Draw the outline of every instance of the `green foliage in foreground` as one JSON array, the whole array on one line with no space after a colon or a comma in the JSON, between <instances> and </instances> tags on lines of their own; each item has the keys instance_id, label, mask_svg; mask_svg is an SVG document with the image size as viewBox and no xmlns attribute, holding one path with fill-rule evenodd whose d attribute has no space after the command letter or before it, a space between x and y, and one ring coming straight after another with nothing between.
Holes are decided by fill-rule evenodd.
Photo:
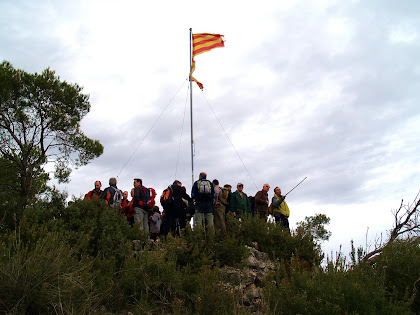
<instances>
[{"instance_id":1,"label":"green foliage in foreground","mask_svg":"<svg viewBox=\"0 0 420 315\"><path fill-rule=\"evenodd\" d=\"M56 193L49 201L39 202L27 210L19 226L14 230L3 230L0 236L0 313L21 314L54 314L59 313L80 314L125 313L129 311L135 314L245 314L251 312L243 302L243 295L238 286L226 284L220 266L245 267L244 259L249 255L245 245L257 245L259 250L267 252L273 261L278 262L280 267L265 280L264 297L259 309L261 313L288 314L415 314L419 306L415 286L419 273L420 259L419 241L398 241L387 249L370 264L359 264L349 267L341 260L330 262L325 268L320 265L322 254L316 241L318 236L311 231L322 231L324 237L328 232L315 225L328 223L326 217L309 217L291 235L279 227L256 219L228 220L228 235L212 235L203 230L186 229L182 238L161 238L159 244L145 245L144 251L133 253L131 240L136 239L145 244L146 237L136 227L130 228L126 221L111 209L99 202L77 202L69 207L64 207L64 197Z\"/></svg>"},{"instance_id":2,"label":"green foliage in foreground","mask_svg":"<svg viewBox=\"0 0 420 315\"><path fill-rule=\"evenodd\" d=\"M388 275L387 271L374 265L368 264L360 264L349 270L343 260L339 260L334 263L330 262L326 267L315 270L306 269L299 259L293 259L291 263L283 265L273 276L272 281L268 281L265 289L267 301L272 312L278 314L405 314L416 314L419 309L415 303L416 297L411 287L417 279L419 273L409 279L399 279L401 284L404 280L404 284L397 289L393 283L387 281ZM405 273L414 267L410 262L409 266L405 265L394 266L399 273ZM401 251L413 246L408 242L401 242L398 246ZM396 252L387 252L379 260L395 257ZM417 262L420 257L420 251L417 243ZM404 258L399 262L404 264ZM419 272L419 264L416 271Z\"/></svg>"}]
</instances>

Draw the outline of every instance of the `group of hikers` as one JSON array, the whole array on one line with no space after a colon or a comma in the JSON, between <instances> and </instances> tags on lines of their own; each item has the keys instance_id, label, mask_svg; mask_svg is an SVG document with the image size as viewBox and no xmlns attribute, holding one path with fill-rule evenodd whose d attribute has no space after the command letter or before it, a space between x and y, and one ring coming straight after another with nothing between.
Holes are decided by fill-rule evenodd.
<instances>
[{"instance_id":1,"label":"group of hikers","mask_svg":"<svg viewBox=\"0 0 420 315\"><path fill-rule=\"evenodd\" d=\"M289 223L288 219L290 211L279 186L274 188L274 194L270 204L268 196L270 185L264 184L262 190L258 191L254 197L243 192L244 185L240 183L236 185L237 190L232 193L232 186L227 184L220 188L218 179L208 180L206 172L200 172L198 180L194 182L190 196L180 181L176 180L161 193L160 202L163 209L162 214L155 203L156 191L152 188L143 187L142 179L135 178L130 194L132 200L128 200L129 191L122 191L117 188L117 180L114 176L109 179L109 186L101 191L102 183L98 180L94 182L95 188L85 195L84 200L94 199L104 201L107 205L120 211L124 215L131 226L137 223L140 229L151 233L151 238L155 239L160 235L167 235L170 231L175 235L180 235L180 231L189 223L191 218L194 217L194 227L205 227L214 233L226 233L226 216L232 216L239 220L247 216L255 216L266 220L270 214L274 217L275 222L281 225L284 229L289 229Z\"/></svg>"}]
</instances>

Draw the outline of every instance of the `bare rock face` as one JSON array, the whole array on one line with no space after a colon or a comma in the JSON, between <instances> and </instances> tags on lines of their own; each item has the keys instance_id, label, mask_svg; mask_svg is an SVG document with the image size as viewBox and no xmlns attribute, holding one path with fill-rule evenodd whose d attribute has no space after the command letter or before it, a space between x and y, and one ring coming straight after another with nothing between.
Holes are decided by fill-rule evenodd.
<instances>
[{"instance_id":1,"label":"bare rock face","mask_svg":"<svg viewBox=\"0 0 420 315\"><path fill-rule=\"evenodd\" d=\"M247 258L247 263L249 268L259 269L263 267L260 264L261 262L257 260L257 258L255 256L251 255Z\"/></svg>"},{"instance_id":2,"label":"bare rock face","mask_svg":"<svg viewBox=\"0 0 420 315\"><path fill-rule=\"evenodd\" d=\"M257 287L254 283L249 286L245 288L244 293L243 300L245 305L252 305L255 303L261 304L262 290L262 288Z\"/></svg>"},{"instance_id":3,"label":"bare rock face","mask_svg":"<svg viewBox=\"0 0 420 315\"><path fill-rule=\"evenodd\" d=\"M274 264L269 258L268 254L257 250L256 247L252 247L246 246L250 253L249 257L248 258L248 267L251 268L261 270L266 270L264 269L273 270L274 268Z\"/></svg>"}]
</instances>

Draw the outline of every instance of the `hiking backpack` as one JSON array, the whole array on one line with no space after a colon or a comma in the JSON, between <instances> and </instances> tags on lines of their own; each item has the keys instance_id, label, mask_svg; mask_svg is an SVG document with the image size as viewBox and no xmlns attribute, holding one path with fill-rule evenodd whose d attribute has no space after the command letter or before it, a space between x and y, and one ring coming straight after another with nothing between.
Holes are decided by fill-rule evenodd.
<instances>
[{"instance_id":1,"label":"hiking backpack","mask_svg":"<svg viewBox=\"0 0 420 315\"><path fill-rule=\"evenodd\" d=\"M117 188L117 189L111 186L108 190L107 192L106 203L111 207L115 209L121 209L122 201L122 192L121 190ZM114 193L112 196L110 192L111 187L114 191Z\"/></svg>"},{"instance_id":2,"label":"hiking backpack","mask_svg":"<svg viewBox=\"0 0 420 315\"><path fill-rule=\"evenodd\" d=\"M153 208L155 206L155 202L156 192L154 188L146 188L146 203L148 207Z\"/></svg>"},{"instance_id":3,"label":"hiking backpack","mask_svg":"<svg viewBox=\"0 0 420 315\"><path fill-rule=\"evenodd\" d=\"M162 193L160 198L160 202L163 208L167 207L173 204L173 194L171 186L168 186Z\"/></svg>"},{"instance_id":4,"label":"hiking backpack","mask_svg":"<svg viewBox=\"0 0 420 315\"><path fill-rule=\"evenodd\" d=\"M224 187L220 189L222 190L222 195L219 200L224 206L228 206L229 205L229 201L231 193L231 190L228 188Z\"/></svg>"},{"instance_id":5,"label":"hiking backpack","mask_svg":"<svg viewBox=\"0 0 420 315\"><path fill-rule=\"evenodd\" d=\"M211 187L211 183L210 181L203 179L205 180L200 180L197 182L198 194L200 200L212 200L213 198L213 196L211 192L212 191Z\"/></svg>"}]
</instances>

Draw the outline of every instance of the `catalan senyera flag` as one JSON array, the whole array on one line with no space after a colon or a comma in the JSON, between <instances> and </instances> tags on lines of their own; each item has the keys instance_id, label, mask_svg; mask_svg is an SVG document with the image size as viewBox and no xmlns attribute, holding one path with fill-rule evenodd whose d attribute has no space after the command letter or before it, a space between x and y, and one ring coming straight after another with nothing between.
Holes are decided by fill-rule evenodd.
<instances>
[{"instance_id":1,"label":"catalan senyera flag","mask_svg":"<svg viewBox=\"0 0 420 315\"><path fill-rule=\"evenodd\" d=\"M218 34L202 33L192 34L192 46L193 44L192 53L192 59L190 77L191 80L196 82L200 89L203 90L203 85L193 77L191 76L195 69L195 62L194 57L200 54L211 50L218 47L224 47L223 35Z\"/></svg>"}]
</instances>

